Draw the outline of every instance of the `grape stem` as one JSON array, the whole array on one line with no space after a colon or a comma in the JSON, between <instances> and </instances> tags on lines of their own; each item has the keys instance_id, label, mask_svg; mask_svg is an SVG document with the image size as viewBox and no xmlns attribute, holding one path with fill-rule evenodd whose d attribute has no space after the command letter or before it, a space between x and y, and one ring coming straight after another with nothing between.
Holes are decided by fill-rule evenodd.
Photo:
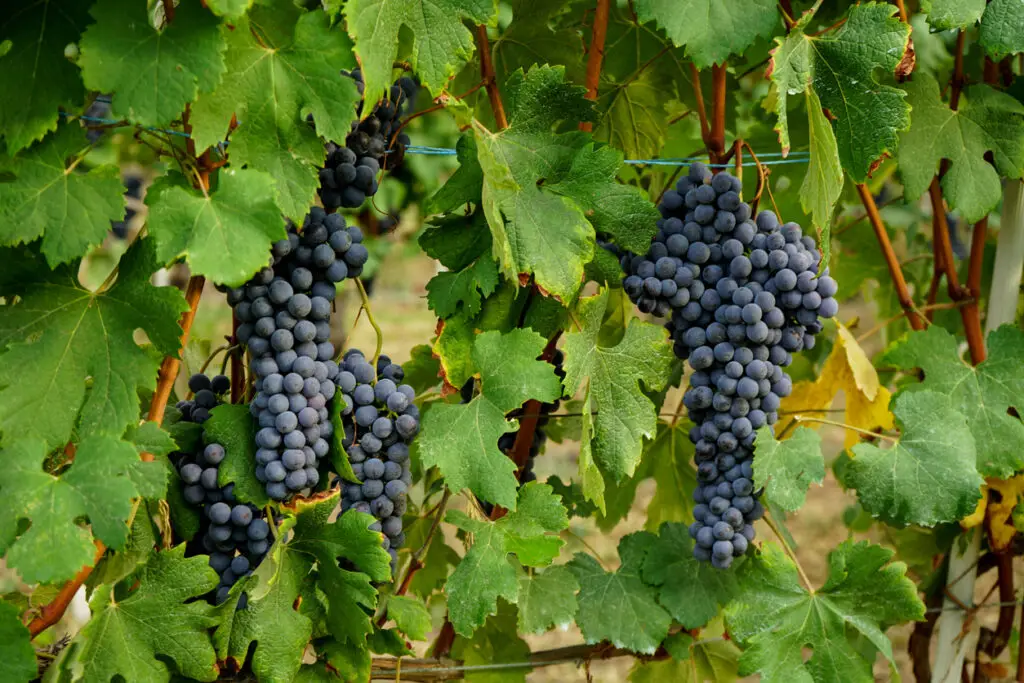
<instances>
[{"instance_id":1,"label":"grape stem","mask_svg":"<svg viewBox=\"0 0 1024 683\"><path fill-rule=\"evenodd\" d=\"M859 433L869 437L887 440L893 442L898 442L899 438L863 429L844 423L821 418L809 417L800 415L796 415L792 418L797 422L810 422L824 424L838 427Z\"/></svg>"},{"instance_id":2,"label":"grape stem","mask_svg":"<svg viewBox=\"0 0 1024 683\"><path fill-rule=\"evenodd\" d=\"M585 84L587 88L586 99L593 101L597 101L601 70L605 47L605 42L610 9L610 0L597 0L592 28L591 40L587 53L586 79ZM593 128L592 121L581 121L578 129L585 132L591 132Z\"/></svg>"},{"instance_id":3,"label":"grape stem","mask_svg":"<svg viewBox=\"0 0 1024 683\"><path fill-rule=\"evenodd\" d=\"M502 101L492 60L486 25L482 24L477 26L477 35L478 49L480 53L481 73L489 99L498 130L503 130L509 127Z\"/></svg>"},{"instance_id":4,"label":"grape stem","mask_svg":"<svg viewBox=\"0 0 1024 683\"><path fill-rule=\"evenodd\" d=\"M815 590L813 586L794 551L790 546L770 515L766 513L763 519L775 535L786 553L793 562L809 594L814 594Z\"/></svg>"},{"instance_id":5,"label":"grape stem","mask_svg":"<svg viewBox=\"0 0 1024 683\"><path fill-rule=\"evenodd\" d=\"M376 346L374 355L372 359L372 364L375 368L382 351L383 339L382 330L374 318L370 304L369 297L363 284L359 278L354 278L361 298L361 310L365 311L367 319L374 330L376 334Z\"/></svg>"}]
</instances>

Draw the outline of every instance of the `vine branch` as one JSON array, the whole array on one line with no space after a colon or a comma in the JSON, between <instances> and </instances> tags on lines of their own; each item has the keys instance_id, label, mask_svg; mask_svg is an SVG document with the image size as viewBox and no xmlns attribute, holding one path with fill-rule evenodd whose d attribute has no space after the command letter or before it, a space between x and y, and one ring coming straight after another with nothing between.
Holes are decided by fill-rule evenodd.
<instances>
[{"instance_id":1,"label":"vine branch","mask_svg":"<svg viewBox=\"0 0 1024 683\"><path fill-rule=\"evenodd\" d=\"M610 10L610 0L597 0L592 29L591 41L587 54L586 82L587 91L586 98L592 101L597 100L601 69L604 55L608 21ZM586 132L592 131L593 125L589 120L579 123L579 130Z\"/></svg>"},{"instance_id":2,"label":"vine branch","mask_svg":"<svg viewBox=\"0 0 1024 683\"><path fill-rule=\"evenodd\" d=\"M923 318L917 310L912 299L900 265L881 218L880 214L870 191L864 183L858 183L856 188L878 241L895 287L898 299L911 327L915 330L923 330L926 324Z\"/></svg>"},{"instance_id":3,"label":"vine branch","mask_svg":"<svg viewBox=\"0 0 1024 683\"><path fill-rule=\"evenodd\" d=\"M477 39L481 65L481 73L498 129L502 130L509 127L497 82L491 54L486 25L477 25Z\"/></svg>"},{"instance_id":4,"label":"vine branch","mask_svg":"<svg viewBox=\"0 0 1024 683\"><path fill-rule=\"evenodd\" d=\"M725 124L726 102L726 85L727 69L725 63L712 65L712 116L710 124L710 133L709 138L706 142L711 163L716 164L725 163Z\"/></svg>"}]
</instances>

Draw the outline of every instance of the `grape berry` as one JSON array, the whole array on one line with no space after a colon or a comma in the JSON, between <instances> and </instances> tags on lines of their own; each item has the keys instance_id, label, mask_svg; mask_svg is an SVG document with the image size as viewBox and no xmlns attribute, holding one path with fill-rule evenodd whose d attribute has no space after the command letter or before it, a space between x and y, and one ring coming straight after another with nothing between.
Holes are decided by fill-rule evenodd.
<instances>
[{"instance_id":1,"label":"grape berry","mask_svg":"<svg viewBox=\"0 0 1024 683\"><path fill-rule=\"evenodd\" d=\"M741 182L726 171L713 176L703 164L692 164L687 175L662 196L657 233L646 255L623 254L620 262L626 274L622 286L641 311L666 318L677 356L687 359L693 370L683 401L695 426L689 431L696 453L698 485L694 493L696 521L690 527L695 557L723 569L744 552L754 537L752 522L764 515L758 492L753 489L752 461L756 429L775 424L781 398L789 395L793 384L783 369L792 363L792 354L814 346L814 335L823 329L819 319L837 314L836 283L827 273L816 277L821 256L812 238L802 235L799 224L780 224L774 213L764 210L752 221L750 206L740 200Z\"/></svg>"}]
</instances>

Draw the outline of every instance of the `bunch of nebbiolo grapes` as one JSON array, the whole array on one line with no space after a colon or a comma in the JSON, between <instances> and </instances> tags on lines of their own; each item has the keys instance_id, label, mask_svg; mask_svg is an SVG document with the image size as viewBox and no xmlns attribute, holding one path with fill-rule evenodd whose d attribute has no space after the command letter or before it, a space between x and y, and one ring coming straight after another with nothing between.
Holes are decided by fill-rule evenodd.
<instances>
[{"instance_id":1,"label":"bunch of nebbiolo grapes","mask_svg":"<svg viewBox=\"0 0 1024 683\"><path fill-rule=\"evenodd\" d=\"M274 500L286 500L299 491L319 484L318 460L327 457L332 430L327 405L335 393L339 368L333 360L335 349L330 340L329 320L336 291L335 284L359 274L368 256L359 228L347 227L343 217L314 207L307 216L300 235L289 222L288 238L273 244L271 263L245 285L226 293L239 322L237 338L249 347L256 394L249 407L258 424L255 476L265 484L267 495Z\"/></svg>"},{"instance_id":2,"label":"bunch of nebbiolo grapes","mask_svg":"<svg viewBox=\"0 0 1024 683\"><path fill-rule=\"evenodd\" d=\"M774 212L762 211L752 222L750 206L740 200L741 181L725 172L713 176L706 166L698 163L661 199L657 233L646 255L623 254L624 289L641 311L667 318L677 357L686 358L694 371L683 400L695 425L689 435L695 445L698 480L691 536L695 539L694 556L723 569L746 550L755 533L751 523L764 514L752 481L752 459L756 429L776 422L780 399L790 394L792 382L783 369L792 362L791 354L813 346L814 337L822 328L819 319L836 315L836 281L827 275L816 277L821 255L811 237L802 236L799 224L780 224Z\"/></svg>"},{"instance_id":3,"label":"bunch of nebbiolo grapes","mask_svg":"<svg viewBox=\"0 0 1024 683\"><path fill-rule=\"evenodd\" d=\"M419 87L410 77L403 77L389 88L388 96L375 105L371 115L353 122L351 132L347 135L344 145L333 142L328 143L325 165L319 172L321 186L318 191L324 207L330 212L340 207L355 208L363 204L366 198L377 193L378 185L377 175L382 167L393 169L400 165L404 158L405 148L411 140L403 133L394 136L400 125L400 118L406 112ZM364 90L364 83L359 69L343 73L356 81L360 95ZM363 102L357 111L362 114Z\"/></svg>"},{"instance_id":4,"label":"bunch of nebbiolo grapes","mask_svg":"<svg viewBox=\"0 0 1024 683\"><path fill-rule=\"evenodd\" d=\"M355 476L361 483L344 482L343 488L342 511L353 509L373 515L378 520L370 527L384 534L383 545L392 558L392 572L396 568L397 550L403 543L402 517L407 507L406 492L412 481L409 459L409 445L419 430L419 409L413 402L415 391L411 386L402 383L404 372L401 366L391 362L387 356L380 356L375 369L362 352L353 349L345 352L336 382L345 403L341 413L345 431L343 442Z\"/></svg>"},{"instance_id":5,"label":"bunch of nebbiolo grapes","mask_svg":"<svg viewBox=\"0 0 1024 683\"><path fill-rule=\"evenodd\" d=\"M209 555L209 565L219 574L220 582L213 597L217 605L226 600L231 587L238 579L249 575L260 562L268 550L270 528L261 510L251 505L238 502L233 495L234 484L218 486L218 469L226 454L225 448L219 443L200 444L196 453L176 452L169 455L180 476L185 500L203 511L200 533L202 547ZM201 424L210 418L210 410L220 403L222 395L230 390L230 381L225 375L217 375L212 380L203 374L194 374L187 383L195 398L178 402L177 407L184 421ZM243 592L238 605L239 609L244 609L248 598Z\"/></svg>"}]
</instances>

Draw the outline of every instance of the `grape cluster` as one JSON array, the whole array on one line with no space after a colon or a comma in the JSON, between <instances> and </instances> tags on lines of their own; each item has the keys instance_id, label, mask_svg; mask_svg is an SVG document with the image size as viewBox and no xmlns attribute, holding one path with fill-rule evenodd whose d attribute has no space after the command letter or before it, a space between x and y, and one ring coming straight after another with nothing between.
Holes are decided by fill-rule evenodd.
<instances>
[{"instance_id":1,"label":"grape cluster","mask_svg":"<svg viewBox=\"0 0 1024 683\"><path fill-rule=\"evenodd\" d=\"M256 392L249 408L258 422L255 476L265 484L267 495L278 501L319 483L318 461L328 455L332 429L326 404L335 396L338 371L329 322L337 283L359 274L368 256L359 228L347 227L343 217L314 207L307 216L300 235L290 223L287 238L274 244L272 262L244 286L226 292L239 322L237 338L248 346Z\"/></svg>"},{"instance_id":2,"label":"grape cluster","mask_svg":"<svg viewBox=\"0 0 1024 683\"><path fill-rule=\"evenodd\" d=\"M411 142L404 132L394 136L400 125L400 119L415 95L418 87L411 78L403 77L389 88L387 97L376 104L370 115L355 122L343 145L333 142L328 143L325 165L319 172L320 183L319 194L324 207L331 212L340 207L355 208L363 204L366 198L377 193L378 185L377 175L382 167L395 168L404 160L405 147ZM357 70L343 74L354 79L361 95L365 89L361 71ZM358 111L362 113L363 103L360 103Z\"/></svg>"},{"instance_id":3,"label":"grape cluster","mask_svg":"<svg viewBox=\"0 0 1024 683\"><path fill-rule=\"evenodd\" d=\"M753 522L764 514L752 481L752 459L756 429L775 423L781 398L789 395L793 384L784 370L792 361L792 354L814 346L814 336L823 328L819 320L837 314L836 283L826 272L816 277L821 256L812 238L801 234L800 225L780 222L773 212L763 211L751 221L751 208L740 200L741 181L725 172L713 176L704 164L693 164L686 176L662 197L657 233L646 255L623 254L620 262L626 273L622 286L641 311L670 319L667 323L677 356L687 359L693 370L683 401L695 426L689 431L696 453L698 484L694 494L696 520L690 528L696 558L711 561L716 568L727 568L735 556L743 555L754 536Z\"/></svg>"},{"instance_id":4,"label":"grape cluster","mask_svg":"<svg viewBox=\"0 0 1024 683\"><path fill-rule=\"evenodd\" d=\"M202 547L209 555L209 565L219 574L220 582L213 596L217 605L226 600L231 587L241 577L248 576L263 558L269 547L269 527L260 508L238 502L234 495L234 484L230 483L222 487L218 485L218 470L226 455L225 447L217 443L201 444L195 453L178 452L170 454L183 485L183 496L188 503L200 508L203 512L200 533ZM211 379L202 374L195 374L188 380L189 387L195 398L177 403L183 420L200 424L209 419L209 411L221 402L221 398L230 388L230 380L222 374ZM239 602L239 608L244 609L248 598L243 594Z\"/></svg>"},{"instance_id":5,"label":"grape cluster","mask_svg":"<svg viewBox=\"0 0 1024 683\"><path fill-rule=\"evenodd\" d=\"M407 506L406 493L412 482L409 458L409 445L419 430L419 409L413 402L415 391L411 386L401 383L404 378L404 370L385 356L379 357L376 369L359 350L346 351L338 375L337 384L345 404L341 412L345 431L343 442L355 476L361 483L344 482L343 489L342 511L353 509L373 515L378 520L370 527L384 534L384 548L391 554L393 572L397 562L397 550L403 543L402 518Z\"/></svg>"}]
</instances>

